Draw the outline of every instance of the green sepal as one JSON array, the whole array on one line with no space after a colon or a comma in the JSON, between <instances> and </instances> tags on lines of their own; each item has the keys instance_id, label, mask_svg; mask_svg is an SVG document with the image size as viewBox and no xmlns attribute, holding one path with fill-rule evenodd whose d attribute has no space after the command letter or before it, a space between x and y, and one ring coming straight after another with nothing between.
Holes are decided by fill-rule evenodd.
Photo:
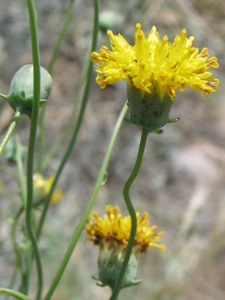
<instances>
[{"instance_id":1,"label":"green sepal","mask_svg":"<svg viewBox=\"0 0 225 300\"><path fill-rule=\"evenodd\" d=\"M168 119L168 123L175 123L179 121L180 119L180 117L176 117L178 118Z\"/></svg>"},{"instance_id":2,"label":"green sepal","mask_svg":"<svg viewBox=\"0 0 225 300\"><path fill-rule=\"evenodd\" d=\"M153 132L157 134L162 134L163 133L163 129L154 129Z\"/></svg>"}]
</instances>

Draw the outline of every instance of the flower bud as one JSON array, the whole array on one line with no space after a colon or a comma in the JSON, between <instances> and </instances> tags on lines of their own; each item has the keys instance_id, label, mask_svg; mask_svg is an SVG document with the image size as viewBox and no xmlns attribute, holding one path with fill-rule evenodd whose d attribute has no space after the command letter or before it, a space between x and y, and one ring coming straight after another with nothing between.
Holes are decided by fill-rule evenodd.
<instances>
[{"instance_id":1,"label":"flower bud","mask_svg":"<svg viewBox=\"0 0 225 300\"><path fill-rule=\"evenodd\" d=\"M99 16L99 29L104 33L106 33L109 28L113 29L114 28L122 23L123 19L122 15L117 11L116 12L112 10L106 10L102 12L101 12Z\"/></svg>"},{"instance_id":2,"label":"flower bud","mask_svg":"<svg viewBox=\"0 0 225 300\"><path fill-rule=\"evenodd\" d=\"M8 96L8 102L14 110L19 110L23 114L27 114L30 118L33 104L33 65L29 64L20 68L14 75L11 82L10 86L10 90ZM52 88L52 78L50 74L42 67L40 67L41 76L40 91L40 107L45 103L51 92Z\"/></svg>"}]
</instances>

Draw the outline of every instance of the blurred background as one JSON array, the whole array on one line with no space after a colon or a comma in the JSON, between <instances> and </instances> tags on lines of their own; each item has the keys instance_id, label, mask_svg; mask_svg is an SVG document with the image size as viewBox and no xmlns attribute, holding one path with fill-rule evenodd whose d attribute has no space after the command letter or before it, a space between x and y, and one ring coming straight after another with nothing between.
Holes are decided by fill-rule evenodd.
<instances>
[{"instance_id":1,"label":"blurred background","mask_svg":"<svg viewBox=\"0 0 225 300\"><path fill-rule=\"evenodd\" d=\"M163 135L149 135L143 163L141 170L132 188L131 196L135 209L141 213L148 211L152 225L157 224L159 230L165 230L161 241L167 245L167 252L163 253L154 250L140 256L140 263L138 275L144 281L138 286L123 290L119 299L168 300L225 300L225 225L225 111L224 92L225 44L224 40L225 28L225 2L221 0L154 0L106 1L100 0L100 17L102 29L110 29L115 33L120 33L133 45L135 25L139 21L146 34L155 24L162 38L166 33L171 41L183 28L187 28L188 36L195 35L194 47L208 47L210 56L217 56L220 66L219 70L213 70L213 74L221 80L218 91L208 98L187 88L184 93L178 92L171 113L170 118L181 117L178 123L165 125ZM63 200L50 208L40 244L42 254L46 292L88 200L119 112L126 99L126 83L121 81L101 91L93 79L93 83L85 118L74 150L65 168L58 185L65 193ZM76 1L70 24L60 48L53 74L53 91L46 105L46 152L54 142L69 118L77 90L86 49L90 45L93 19L93 2L88 0ZM0 7L0 92L7 94L12 76L23 65L32 62L28 16L25 1L1 0ZM85 233L80 240L63 277L54 295L52 300L108 299L111 291L106 287L101 289L90 276L97 275L98 247L85 242ZM93 208L103 215L107 204L119 205L123 214L127 215L127 211L123 202L122 193L123 186L134 165L140 137L140 130L134 126L123 123L109 166L107 183L101 188ZM15 260L10 239L10 218L16 213L20 203L18 183L15 179L16 168L8 163L5 157L1 157L0 164L1 201L0 208L0 286L8 286ZM70 0L38 0L36 4L39 29L41 65L47 67L52 49ZM12 109L1 100L0 105L0 129L3 136L12 118ZM29 130L29 118L22 117L14 133L26 146ZM51 162L44 175L54 174L67 144L61 146ZM107 34L100 32L97 52L102 44L109 45ZM34 291L30 290L30 297L34 296ZM36 272L33 276L34 285Z\"/></svg>"}]
</instances>

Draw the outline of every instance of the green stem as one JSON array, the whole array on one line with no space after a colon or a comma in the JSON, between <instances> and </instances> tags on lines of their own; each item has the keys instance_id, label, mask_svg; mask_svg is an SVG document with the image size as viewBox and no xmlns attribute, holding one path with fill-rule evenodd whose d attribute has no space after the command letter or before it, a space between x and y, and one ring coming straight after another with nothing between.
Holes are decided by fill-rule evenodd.
<instances>
[{"instance_id":1,"label":"green stem","mask_svg":"<svg viewBox=\"0 0 225 300\"><path fill-rule=\"evenodd\" d=\"M16 265L15 265L13 273L11 277L10 282L8 289L12 289L16 281L16 278L18 269ZM8 298L8 297L6 294L5 297L1 300L7 300Z\"/></svg>"},{"instance_id":2,"label":"green stem","mask_svg":"<svg viewBox=\"0 0 225 300\"><path fill-rule=\"evenodd\" d=\"M18 178L20 187L20 191L23 204L24 207L26 207L26 181L23 166L22 156L21 145L17 136L16 138L16 158L18 173Z\"/></svg>"},{"instance_id":3,"label":"green stem","mask_svg":"<svg viewBox=\"0 0 225 300\"><path fill-rule=\"evenodd\" d=\"M13 245L13 249L16 257L16 265L20 271L22 282L24 278L24 273L22 265L22 261L20 253L17 247L16 236L16 231L18 223L18 221L21 215L25 208L21 207L13 219L12 229L11 233L11 237Z\"/></svg>"},{"instance_id":4,"label":"green stem","mask_svg":"<svg viewBox=\"0 0 225 300\"><path fill-rule=\"evenodd\" d=\"M88 69L88 76L86 85L83 97L80 111L78 119L74 130L73 135L65 153L61 161L57 171L50 191L45 203L42 214L37 231L37 236L39 239L41 232L47 212L51 197L57 183L69 156L71 153L73 149L80 129L82 124L86 107L88 100L90 88L92 80L92 67L93 65L91 61L90 61ZM94 21L93 31L92 44L91 50L92 52L96 48L98 32L98 21L99 9L98 0L94 0L94 12L95 10Z\"/></svg>"},{"instance_id":5,"label":"green stem","mask_svg":"<svg viewBox=\"0 0 225 300\"><path fill-rule=\"evenodd\" d=\"M21 145L17 136L16 138L16 158L18 173L18 178L20 187L21 199L22 197L23 206L19 211L14 220L12 231L12 237L14 249L17 259L17 265L20 271L21 277L21 281L20 292L22 292L27 291L28 287L28 276L27 272L24 272L22 266L22 262L20 253L17 247L16 238L16 230L19 218L26 206L26 179L24 173L22 158Z\"/></svg>"},{"instance_id":6,"label":"green stem","mask_svg":"<svg viewBox=\"0 0 225 300\"><path fill-rule=\"evenodd\" d=\"M53 70L53 69L55 62L59 49L61 43L66 31L69 24L70 19L73 12L73 7L75 3L75 0L71 0L66 12L64 20L59 34L56 42L53 49L51 58L47 68L49 73L52 74Z\"/></svg>"},{"instance_id":7,"label":"green stem","mask_svg":"<svg viewBox=\"0 0 225 300\"><path fill-rule=\"evenodd\" d=\"M12 220L11 237L12 242L13 246L14 253L16 258L16 261L14 271L11 278L9 286L9 289L12 289L16 281L17 271L19 270L20 272L22 285L23 285L24 277L24 273L22 264L22 260L19 249L18 250L16 239L16 232L18 221L21 215L24 210L22 206ZM7 300L7 297L6 298Z\"/></svg>"},{"instance_id":8,"label":"green stem","mask_svg":"<svg viewBox=\"0 0 225 300\"><path fill-rule=\"evenodd\" d=\"M112 294L110 298L110 300L114 300L118 299L118 296L120 292L122 285L123 278L131 255L134 242L136 233L137 225L136 213L132 204L129 193L131 187L139 172L141 165L143 157L147 139L149 131L148 129L142 128L142 132L141 137L139 148L135 164L132 172L130 176L124 185L123 194L125 202L131 218L131 229L130 236L123 263L118 279Z\"/></svg>"},{"instance_id":9,"label":"green stem","mask_svg":"<svg viewBox=\"0 0 225 300\"><path fill-rule=\"evenodd\" d=\"M35 9L34 0L27 0L27 4L30 24L31 40L32 49L33 65L34 72L33 77L33 100L31 120L29 138L28 144L27 165L27 193L26 214L26 227L29 238L31 242L33 254L35 258L37 269L38 280L37 285L37 290L36 299L39 300L41 297L43 285L43 281L41 260L36 238L35 233L33 227L32 215L33 203L33 177L34 155L37 129L39 108L40 96L40 62L39 51L38 36L37 23ZM28 264L27 269L27 275L29 274L29 270L30 266ZM30 253L30 251L27 252Z\"/></svg>"},{"instance_id":10,"label":"green stem","mask_svg":"<svg viewBox=\"0 0 225 300\"><path fill-rule=\"evenodd\" d=\"M61 278L66 267L72 254L81 234L90 212L95 201L96 197L104 179L105 175L108 165L115 143L117 136L125 115L128 109L127 105L126 103L123 107L119 116L112 135L101 166L96 182L89 200L85 210L79 223L74 232L73 237L69 246L65 254L62 262L56 274L52 284L47 294L43 300L49 300L51 297L58 283Z\"/></svg>"},{"instance_id":11,"label":"green stem","mask_svg":"<svg viewBox=\"0 0 225 300\"><path fill-rule=\"evenodd\" d=\"M45 130L44 123L45 109L45 105L41 108L40 112L39 121L39 131L38 142L39 148L38 146L37 162L38 160L37 168L37 172L41 172L42 166L43 155L45 146L45 135L44 128Z\"/></svg>"},{"instance_id":12,"label":"green stem","mask_svg":"<svg viewBox=\"0 0 225 300\"><path fill-rule=\"evenodd\" d=\"M53 49L51 58L47 68L49 73L52 75L55 62L59 49L60 45L65 34L67 28L69 24L70 19L73 12L73 7L75 3L75 0L71 0L71 1L67 9L65 17L60 31L56 42ZM43 168L42 166L45 141L44 126L45 106L44 106L41 111L40 116L39 127L40 131L39 138L39 142L38 161L38 169L40 172Z\"/></svg>"},{"instance_id":13,"label":"green stem","mask_svg":"<svg viewBox=\"0 0 225 300\"><path fill-rule=\"evenodd\" d=\"M21 115L20 111L16 111L14 115L13 120L10 125L1 143L0 144L0 156L1 156L11 136Z\"/></svg>"},{"instance_id":14,"label":"green stem","mask_svg":"<svg viewBox=\"0 0 225 300\"><path fill-rule=\"evenodd\" d=\"M41 171L45 170L54 154L55 154L60 145L63 144L64 141L72 127L76 118L76 112L81 99L82 92L83 92L86 81L88 66L89 66L90 50L90 46L87 51L86 55L82 69L79 82L77 89L76 97L73 104L73 109L72 109L70 117L65 127L61 133L56 141L45 156L41 161L39 170Z\"/></svg>"},{"instance_id":15,"label":"green stem","mask_svg":"<svg viewBox=\"0 0 225 300\"><path fill-rule=\"evenodd\" d=\"M10 296L20 300L32 300L29 298L25 295L17 291L11 289L3 288L0 287L0 294L2 294Z\"/></svg>"}]
</instances>

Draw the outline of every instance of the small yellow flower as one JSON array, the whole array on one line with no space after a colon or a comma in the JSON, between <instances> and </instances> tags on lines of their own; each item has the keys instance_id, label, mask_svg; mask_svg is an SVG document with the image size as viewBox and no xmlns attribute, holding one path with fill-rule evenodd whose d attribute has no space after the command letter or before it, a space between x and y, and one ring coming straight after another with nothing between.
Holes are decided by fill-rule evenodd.
<instances>
[{"instance_id":1,"label":"small yellow flower","mask_svg":"<svg viewBox=\"0 0 225 300\"><path fill-rule=\"evenodd\" d=\"M34 189L35 191L37 196L36 197L38 198L43 198L47 196L50 191L51 188L54 180L54 176L53 175L47 178L47 179L43 177L40 173L36 173L33 175ZM64 194L62 190L58 189L56 189L53 193L50 202L52 204L54 204L60 201L62 198ZM39 200L41 199L37 199Z\"/></svg>"},{"instance_id":2,"label":"small yellow flower","mask_svg":"<svg viewBox=\"0 0 225 300\"><path fill-rule=\"evenodd\" d=\"M115 206L107 205L106 208L106 214L103 218L99 217L97 212L93 212L90 217L85 227L87 234L89 237L88 239L101 247L105 247L106 245L110 248L125 249L128 243L131 227L131 220L130 216L123 217L119 212L119 207ZM133 248L133 253L146 252L148 248L158 248L162 251L165 251L166 249L165 245L159 244L160 236L164 233L161 231L156 233L157 226L150 226L150 223L148 219L148 214L144 213L141 217L139 213L136 213L137 219L137 228L136 235Z\"/></svg>"},{"instance_id":3,"label":"small yellow flower","mask_svg":"<svg viewBox=\"0 0 225 300\"><path fill-rule=\"evenodd\" d=\"M119 212L119 207L108 205L106 208L106 214L103 218L99 217L97 212L93 212L90 216L86 224L85 229L88 236L88 240L92 241L95 245L99 245L100 249L98 261L98 278L94 279L100 280L102 286L109 285L112 289L114 288L120 272L123 262L130 234L131 226L131 220L130 216L123 217ZM147 213L144 213L141 217L139 213L136 213L137 219L137 229L133 249L122 283L122 287L126 287L139 284L142 280L135 280L137 274L138 264L138 260L137 253L146 252L149 247L151 249L158 248L162 251L166 250L165 245L159 243L160 241L160 237L164 232L155 232L157 226L150 226Z\"/></svg>"},{"instance_id":4,"label":"small yellow flower","mask_svg":"<svg viewBox=\"0 0 225 300\"><path fill-rule=\"evenodd\" d=\"M172 43L168 43L168 37L164 36L161 40L155 26L154 25L146 38L141 26L138 22L136 25L135 40L134 46L130 45L121 34L115 35L109 30L107 32L110 40L112 51L105 46L101 47L100 53L93 52L91 56L93 62L98 64L96 82L101 88L105 88L108 84L112 84L122 79L126 79L128 83L133 85L138 89L146 93L155 93L156 88L161 100L167 92L171 100L174 100L178 88L183 92L188 85L193 89L197 91L202 91L206 97L217 90L220 81L216 78L212 77L212 73L207 69L212 68L218 68L217 57L209 57L208 48L203 48L200 53L198 48L191 46L194 40L193 36L187 38L186 33L186 29L182 30L180 35L177 35Z\"/></svg>"}]
</instances>

